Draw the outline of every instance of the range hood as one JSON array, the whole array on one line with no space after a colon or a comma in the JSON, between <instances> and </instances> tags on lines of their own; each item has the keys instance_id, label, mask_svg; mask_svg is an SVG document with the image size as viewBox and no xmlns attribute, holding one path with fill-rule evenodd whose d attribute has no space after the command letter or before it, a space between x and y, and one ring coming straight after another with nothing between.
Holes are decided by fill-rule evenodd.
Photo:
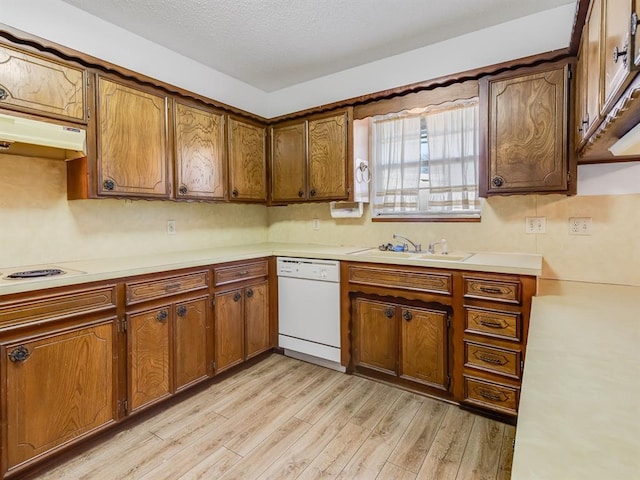
<instances>
[{"instance_id":1,"label":"range hood","mask_svg":"<svg viewBox=\"0 0 640 480\"><path fill-rule=\"evenodd\" d=\"M609 149L612 155L617 156L627 156L631 155L636 156L640 156L640 124L638 124L623 136L614 144Z\"/></svg>"},{"instance_id":2,"label":"range hood","mask_svg":"<svg viewBox=\"0 0 640 480\"><path fill-rule=\"evenodd\" d=\"M86 156L86 133L84 129L13 116L0 113L0 154L9 154L33 157L63 160L70 160Z\"/></svg>"}]
</instances>

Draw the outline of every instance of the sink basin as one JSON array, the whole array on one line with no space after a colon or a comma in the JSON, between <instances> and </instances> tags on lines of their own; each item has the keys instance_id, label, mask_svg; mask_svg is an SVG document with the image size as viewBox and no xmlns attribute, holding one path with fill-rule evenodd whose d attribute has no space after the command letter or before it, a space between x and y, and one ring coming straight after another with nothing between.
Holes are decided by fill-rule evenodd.
<instances>
[{"instance_id":1,"label":"sink basin","mask_svg":"<svg viewBox=\"0 0 640 480\"><path fill-rule=\"evenodd\" d=\"M353 252L352 255L358 255L383 258L399 258L417 260L454 261L460 262L465 260L472 256L474 253L464 252L452 252L447 254L422 252L406 252L384 251L375 248L361 251Z\"/></svg>"}]
</instances>

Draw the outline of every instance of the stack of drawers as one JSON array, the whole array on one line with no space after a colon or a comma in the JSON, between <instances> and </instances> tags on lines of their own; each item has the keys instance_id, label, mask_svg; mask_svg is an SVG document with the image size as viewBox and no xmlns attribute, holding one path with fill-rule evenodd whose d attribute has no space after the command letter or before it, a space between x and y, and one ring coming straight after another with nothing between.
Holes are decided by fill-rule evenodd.
<instances>
[{"instance_id":1,"label":"stack of drawers","mask_svg":"<svg viewBox=\"0 0 640 480\"><path fill-rule=\"evenodd\" d=\"M470 274L463 276L464 292L464 403L503 414L513 416L517 414L526 343L532 289L535 289L535 279L506 275L483 275Z\"/></svg>"}]
</instances>

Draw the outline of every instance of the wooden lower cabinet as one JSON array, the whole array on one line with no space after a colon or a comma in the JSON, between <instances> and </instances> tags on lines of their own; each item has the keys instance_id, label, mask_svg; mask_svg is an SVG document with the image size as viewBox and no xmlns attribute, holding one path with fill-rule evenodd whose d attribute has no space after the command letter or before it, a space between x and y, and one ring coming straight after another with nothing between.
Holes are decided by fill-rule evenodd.
<instances>
[{"instance_id":1,"label":"wooden lower cabinet","mask_svg":"<svg viewBox=\"0 0 640 480\"><path fill-rule=\"evenodd\" d=\"M203 296L160 306L127 315L128 389L128 412L132 413L157 402L191 385L208 377L208 329L207 320L208 296Z\"/></svg>"},{"instance_id":2,"label":"wooden lower cabinet","mask_svg":"<svg viewBox=\"0 0 640 480\"><path fill-rule=\"evenodd\" d=\"M448 312L438 310L369 299L364 297L356 297L353 301L354 318L353 322L354 364L355 368L363 367L442 390L449 390L448 354L449 337L448 326Z\"/></svg>"},{"instance_id":3,"label":"wooden lower cabinet","mask_svg":"<svg viewBox=\"0 0 640 480\"><path fill-rule=\"evenodd\" d=\"M170 305L164 307L130 315L127 322L128 379L128 408L130 412L134 412L146 406L171 395L170 368L170 323L169 319Z\"/></svg>"},{"instance_id":4,"label":"wooden lower cabinet","mask_svg":"<svg viewBox=\"0 0 640 480\"><path fill-rule=\"evenodd\" d=\"M115 362L115 318L110 317L68 330L42 334L3 344L0 348L3 381L2 402L4 406L3 473L16 471L37 458L114 422L116 417L115 398L116 373Z\"/></svg>"},{"instance_id":5,"label":"wooden lower cabinet","mask_svg":"<svg viewBox=\"0 0 640 480\"><path fill-rule=\"evenodd\" d=\"M220 292L215 295L215 371L219 373L241 363L250 358L271 348L271 333L269 317L269 297L268 280L259 283L250 285L230 291Z\"/></svg>"}]
</instances>

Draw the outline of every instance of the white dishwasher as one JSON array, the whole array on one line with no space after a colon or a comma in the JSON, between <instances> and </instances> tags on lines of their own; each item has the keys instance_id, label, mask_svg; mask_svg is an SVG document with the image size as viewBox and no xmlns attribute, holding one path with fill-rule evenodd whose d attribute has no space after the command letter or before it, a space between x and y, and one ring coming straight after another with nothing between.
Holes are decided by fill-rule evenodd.
<instances>
[{"instance_id":1,"label":"white dishwasher","mask_svg":"<svg viewBox=\"0 0 640 480\"><path fill-rule=\"evenodd\" d=\"M283 257L277 257L278 295L279 346L284 349L285 355L311 362L340 371L345 371L340 362L340 261Z\"/></svg>"}]
</instances>

